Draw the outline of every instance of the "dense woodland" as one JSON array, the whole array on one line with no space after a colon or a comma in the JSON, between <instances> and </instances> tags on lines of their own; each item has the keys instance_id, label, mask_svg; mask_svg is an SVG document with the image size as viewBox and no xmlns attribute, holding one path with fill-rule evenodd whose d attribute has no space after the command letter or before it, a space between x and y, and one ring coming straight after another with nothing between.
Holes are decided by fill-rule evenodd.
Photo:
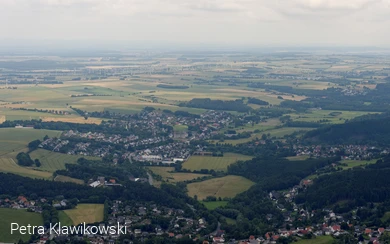
<instances>
[{"instance_id":1,"label":"dense woodland","mask_svg":"<svg viewBox=\"0 0 390 244\"><path fill-rule=\"evenodd\" d=\"M119 134L126 136L135 134L141 138L147 138L152 136L152 132L146 130L142 130L135 128L126 128L122 126L110 126L116 121L102 121L102 123L98 125L96 124L68 123L69 122L44 122L41 120L20 120L8 121L8 120L0 124L0 128L14 127L18 125L25 126L32 126L36 129L58 130L63 131L67 130L71 130L80 132L85 133L93 131L98 133ZM174 129L170 126L159 124L155 125L167 129L167 133L162 132L160 136L166 136Z\"/></svg>"},{"instance_id":2,"label":"dense woodland","mask_svg":"<svg viewBox=\"0 0 390 244\"><path fill-rule=\"evenodd\" d=\"M331 125L311 131L307 132L304 138L309 142L318 142L326 144L361 144L384 145L388 145L390 142L390 115L387 114L383 115L379 115L363 116L367 119L356 119L346 123L342 124L335 125Z\"/></svg>"},{"instance_id":3,"label":"dense woodland","mask_svg":"<svg viewBox=\"0 0 390 244\"><path fill-rule=\"evenodd\" d=\"M100 176L106 176L104 177L115 179L119 183L128 181L132 177L146 177L146 172L144 168L137 164L131 164L128 160L119 163L118 166L108 165L99 161L93 161L80 158L78 160L78 164L66 164L66 170L58 170L54 173L61 175L69 176L70 177L84 180L86 183L90 179L95 179Z\"/></svg>"},{"instance_id":4,"label":"dense woodland","mask_svg":"<svg viewBox=\"0 0 390 244\"><path fill-rule=\"evenodd\" d=\"M280 211L276 210L272 202L267 196L270 191L286 189L300 183L303 178L315 172L316 169L326 166L335 161L339 160L339 158L321 159L311 159L304 161L290 161L283 158L275 157L261 157L243 162L239 162L228 167L228 173L230 174L243 176L257 183L247 191L240 194L231 200L226 207L218 208L215 211L225 217L236 219L238 224L234 226L230 225L224 224L224 228L234 237L246 238L250 234L258 234L273 230L276 222L280 226L283 222L283 217ZM279 202L288 208L292 208L290 204L284 201L284 199L280 199ZM267 220L266 216L270 214L273 216L273 221Z\"/></svg>"},{"instance_id":5,"label":"dense woodland","mask_svg":"<svg viewBox=\"0 0 390 244\"><path fill-rule=\"evenodd\" d=\"M316 159L309 159L302 161L292 161L282 158L262 157L264 158L257 158L247 161L243 161L233 164L228 167L228 173L230 174L243 176L257 183L256 187L262 188L264 191L281 190L299 184L300 180L313 173L318 169L335 162L339 160L339 158Z\"/></svg>"},{"instance_id":6,"label":"dense woodland","mask_svg":"<svg viewBox=\"0 0 390 244\"><path fill-rule=\"evenodd\" d=\"M242 100L238 99L233 101L214 100L207 98L195 98L190 101L185 103L178 104L180 105L178 106L184 106L188 107L199 108L215 110L223 110L230 111L247 112L251 110L251 109L248 105L244 104Z\"/></svg>"},{"instance_id":7,"label":"dense woodland","mask_svg":"<svg viewBox=\"0 0 390 244\"><path fill-rule=\"evenodd\" d=\"M92 188L88 186L71 183L57 182L45 180L33 179L12 174L0 173L0 186L1 198L16 197L23 195L33 199L46 198L50 201L54 199L58 196L62 196L66 199L77 199L81 203L103 203L108 199L116 199L129 200L137 202L147 202L156 203L168 207L184 210L186 215L194 217L196 213L186 204L190 204L196 209L198 209L200 216L204 215L210 223L210 229L215 229L217 223L215 216L210 215L204 207L195 200L187 196L185 192L176 186L172 185L163 184L160 189L154 187L147 184L137 183L129 181L122 187L98 188Z\"/></svg>"},{"instance_id":8,"label":"dense woodland","mask_svg":"<svg viewBox=\"0 0 390 244\"><path fill-rule=\"evenodd\" d=\"M296 200L297 203L303 203L313 209L316 209L332 205L341 201L343 206L342 206L337 210L347 212L358 206L363 206L369 203L378 203L390 200L390 178L388 177L390 173L390 168L380 169L357 169L349 170L322 176L315 180L314 184L298 196Z\"/></svg>"},{"instance_id":9,"label":"dense woodland","mask_svg":"<svg viewBox=\"0 0 390 244\"><path fill-rule=\"evenodd\" d=\"M248 103L253 104L262 105L266 106L270 104L269 103L265 101L255 98L251 97L248 98Z\"/></svg>"}]
</instances>

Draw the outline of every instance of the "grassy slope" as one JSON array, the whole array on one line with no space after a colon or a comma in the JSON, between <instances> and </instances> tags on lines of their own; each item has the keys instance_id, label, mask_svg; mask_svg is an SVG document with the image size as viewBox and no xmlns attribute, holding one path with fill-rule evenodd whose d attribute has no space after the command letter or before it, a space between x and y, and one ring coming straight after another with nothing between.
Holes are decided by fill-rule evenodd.
<instances>
[{"instance_id":1,"label":"grassy slope","mask_svg":"<svg viewBox=\"0 0 390 244\"><path fill-rule=\"evenodd\" d=\"M311 239L304 239L300 240L295 244L329 244L333 243L334 240L333 237L329 236L321 236Z\"/></svg>"},{"instance_id":2,"label":"grassy slope","mask_svg":"<svg viewBox=\"0 0 390 244\"><path fill-rule=\"evenodd\" d=\"M349 166L343 166L341 167L345 170L350 169L354 167L360 166L364 166L368 164L375 164L377 160L378 159L375 159L371 160L342 160L341 163L345 163Z\"/></svg>"},{"instance_id":3,"label":"grassy slope","mask_svg":"<svg viewBox=\"0 0 390 244\"><path fill-rule=\"evenodd\" d=\"M39 169L51 172L55 172L57 170L65 169L65 165L66 163L71 164L76 164L78 159L82 157L82 156L72 155L65 154L53 152L46 150L42 149L38 149L30 153L30 155L33 160L38 159L39 159L42 165L39 168ZM96 160L100 160L100 158L94 157L87 157L83 156L83 157L89 159Z\"/></svg>"},{"instance_id":4,"label":"grassy slope","mask_svg":"<svg viewBox=\"0 0 390 244\"><path fill-rule=\"evenodd\" d=\"M22 167L17 164L14 159L10 158L0 158L0 171L3 172L16 174L27 177L35 178L48 179L52 177L52 173L44 171L35 170L30 168Z\"/></svg>"},{"instance_id":5,"label":"grassy slope","mask_svg":"<svg viewBox=\"0 0 390 244\"><path fill-rule=\"evenodd\" d=\"M84 222L89 223L99 222L103 220L103 215L104 205L102 204L80 204L74 209L68 210L64 210L64 213L72 220L73 224L77 225Z\"/></svg>"},{"instance_id":6,"label":"grassy slope","mask_svg":"<svg viewBox=\"0 0 390 244\"><path fill-rule=\"evenodd\" d=\"M63 182L70 182L78 184L85 184L83 180L69 177L68 176L58 175L54 178L54 181Z\"/></svg>"},{"instance_id":7,"label":"grassy slope","mask_svg":"<svg viewBox=\"0 0 390 244\"><path fill-rule=\"evenodd\" d=\"M213 210L219 207L223 207L227 205L228 202L226 201L222 201L206 202L202 201L202 202L205 206L207 209L212 210Z\"/></svg>"},{"instance_id":8,"label":"grassy slope","mask_svg":"<svg viewBox=\"0 0 390 244\"><path fill-rule=\"evenodd\" d=\"M29 224L35 226L40 226L44 223L41 215L37 213L31 213L24 210L19 210L4 208L0 208L0 242L15 242L17 243L20 238L24 241L28 241L30 237L29 235L22 235L15 231L11 236L11 223L17 223L21 226L26 226Z\"/></svg>"},{"instance_id":9,"label":"grassy slope","mask_svg":"<svg viewBox=\"0 0 390 244\"><path fill-rule=\"evenodd\" d=\"M38 139L42 140L45 135L47 135L50 137L59 137L62 131L45 130L27 129L5 128L0 128L0 156L3 156L8 153L21 150L27 147L28 143L34 140Z\"/></svg>"},{"instance_id":10,"label":"grassy slope","mask_svg":"<svg viewBox=\"0 0 390 244\"><path fill-rule=\"evenodd\" d=\"M155 174L160 175L163 179L164 180L172 183L190 180L195 179L201 177L208 176L210 175L204 174L184 173L172 173L173 170L174 172L174 168L172 167L163 167L154 166L150 167L147 167Z\"/></svg>"},{"instance_id":11,"label":"grassy slope","mask_svg":"<svg viewBox=\"0 0 390 244\"><path fill-rule=\"evenodd\" d=\"M70 226L74 225L72 219L62 210L58 212L59 222L60 222L62 226Z\"/></svg>"},{"instance_id":12,"label":"grassy slope","mask_svg":"<svg viewBox=\"0 0 390 244\"><path fill-rule=\"evenodd\" d=\"M196 194L200 201L204 199L208 196L212 196L224 198L225 197L233 197L240 193L245 191L249 189L254 183L246 178L238 176L233 176L229 175L224 177L211 179L205 181L193 183L187 185L188 193L189 196L194 197Z\"/></svg>"},{"instance_id":13,"label":"grassy slope","mask_svg":"<svg viewBox=\"0 0 390 244\"><path fill-rule=\"evenodd\" d=\"M252 159L252 157L244 155L231 153L225 153L223 157L201 156L191 156L187 162L183 163L183 168L193 170L207 169L211 170L212 169L218 171L226 171L228 166L231 164L235 163L240 160L248 160Z\"/></svg>"}]
</instances>

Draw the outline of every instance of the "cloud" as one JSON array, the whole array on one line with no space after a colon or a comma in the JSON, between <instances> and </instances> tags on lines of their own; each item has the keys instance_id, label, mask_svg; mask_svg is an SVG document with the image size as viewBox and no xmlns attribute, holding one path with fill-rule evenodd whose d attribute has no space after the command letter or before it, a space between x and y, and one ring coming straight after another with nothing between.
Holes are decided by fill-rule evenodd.
<instances>
[{"instance_id":1,"label":"cloud","mask_svg":"<svg viewBox=\"0 0 390 244\"><path fill-rule=\"evenodd\" d=\"M297 6L302 8L309 9L315 11L340 10L358 10L369 6L375 4L382 2L382 0L292 0Z\"/></svg>"},{"instance_id":2,"label":"cloud","mask_svg":"<svg viewBox=\"0 0 390 244\"><path fill-rule=\"evenodd\" d=\"M157 40L220 42L222 41L242 43L246 42L257 43L305 43L333 41L343 43L377 42L390 43L390 35L386 33L390 19L390 0L17 0L0 0L0 26L0 33L5 37L37 38L84 39ZM3 23L13 23L8 25Z\"/></svg>"}]
</instances>

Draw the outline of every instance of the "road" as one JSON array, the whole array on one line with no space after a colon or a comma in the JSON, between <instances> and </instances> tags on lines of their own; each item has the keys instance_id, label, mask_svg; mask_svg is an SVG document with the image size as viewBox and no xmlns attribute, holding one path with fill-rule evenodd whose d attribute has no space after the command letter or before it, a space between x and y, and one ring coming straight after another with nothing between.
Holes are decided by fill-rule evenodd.
<instances>
[{"instance_id":1,"label":"road","mask_svg":"<svg viewBox=\"0 0 390 244\"><path fill-rule=\"evenodd\" d=\"M152 176L148 171L147 176L148 174L148 180L150 185L153 186L153 177Z\"/></svg>"},{"instance_id":2,"label":"road","mask_svg":"<svg viewBox=\"0 0 390 244\"><path fill-rule=\"evenodd\" d=\"M217 229L213 232L208 235L212 236L216 236L216 235L220 230L221 225L220 222L218 222Z\"/></svg>"}]
</instances>

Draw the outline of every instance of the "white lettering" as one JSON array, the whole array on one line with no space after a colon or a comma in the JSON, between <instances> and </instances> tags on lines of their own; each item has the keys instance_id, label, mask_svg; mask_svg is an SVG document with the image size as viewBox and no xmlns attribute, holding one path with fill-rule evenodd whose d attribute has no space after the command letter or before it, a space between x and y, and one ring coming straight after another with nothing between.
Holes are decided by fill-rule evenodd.
<instances>
[{"instance_id":1,"label":"white lettering","mask_svg":"<svg viewBox=\"0 0 390 244\"><path fill-rule=\"evenodd\" d=\"M38 226L38 234L40 235L44 235L45 234L45 230L43 226Z\"/></svg>"},{"instance_id":2,"label":"white lettering","mask_svg":"<svg viewBox=\"0 0 390 244\"><path fill-rule=\"evenodd\" d=\"M54 234L58 235L60 233L56 231L56 230L58 223L56 223L53 227L51 223L50 222L50 229L49 227L50 234Z\"/></svg>"},{"instance_id":3,"label":"white lettering","mask_svg":"<svg viewBox=\"0 0 390 244\"><path fill-rule=\"evenodd\" d=\"M126 232L126 226L120 226L118 222L118 229L116 230L118 230L117 234L126 234L127 230ZM122 230L124 227L124 233Z\"/></svg>"},{"instance_id":4,"label":"white lettering","mask_svg":"<svg viewBox=\"0 0 390 244\"><path fill-rule=\"evenodd\" d=\"M26 226L20 226L19 231L20 234L25 235L26 234L26 230L27 230Z\"/></svg>"},{"instance_id":5,"label":"white lettering","mask_svg":"<svg viewBox=\"0 0 390 244\"><path fill-rule=\"evenodd\" d=\"M90 226L86 226L86 225L85 221L83 224L84 228L84 234L90 235L91 234L90 231Z\"/></svg>"},{"instance_id":6,"label":"white lettering","mask_svg":"<svg viewBox=\"0 0 390 244\"><path fill-rule=\"evenodd\" d=\"M13 233L13 231L15 231L19 229L19 225L16 223L11 223L11 236ZM14 225L16 225L16 228L14 228Z\"/></svg>"},{"instance_id":7,"label":"white lettering","mask_svg":"<svg viewBox=\"0 0 390 244\"><path fill-rule=\"evenodd\" d=\"M110 226L110 234L112 235L117 234L115 226Z\"/></svg>"},{"instance_id":8,"label":"white lettering","mask_svg":"<svg viewBox=\"0 0 390 244\"><path fill-rule=\"evenodd\" d=\"M99 229L95 226L91 226L90 230L91 228L91 234L96 235L98 233Z\"/></svg>"},{"instance_id":9,"label":"white lettering","mask_svg":"<svg viewBox=\"0 0 390 244\"><path fill-rule=\"evenodd\" d=\"M70 231L71 234L79 234L81 227L82 226L71 226L73 227L68 227Z\"/></svg>"}]
</instances>

